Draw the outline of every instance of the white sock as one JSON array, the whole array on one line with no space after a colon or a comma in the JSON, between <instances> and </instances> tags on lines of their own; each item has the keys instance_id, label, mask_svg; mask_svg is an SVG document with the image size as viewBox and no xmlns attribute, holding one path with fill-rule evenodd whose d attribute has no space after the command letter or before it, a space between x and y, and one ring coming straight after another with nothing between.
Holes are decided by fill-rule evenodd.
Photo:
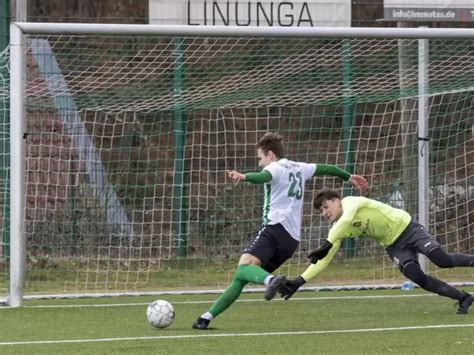
<instances>
[{"instance_id":1,"label":"white sock","mask_svg":"<svg viewBox=\"0 0 474 355\"><path fill-rule=\"evenodd\" d=\"M268 286L268 283L269 285L274 277L273 275L268 275L264 280L264 285L267 286Z\"/></svg>"},{"instance_id":2,"label":"white sock","mask_svg":"<svg viewBox=\"0 0 474 355\"><path fill-rule=\"evenodd\" d=\"M207 312L203 314L202 313L201 318L203 318L211 321L214 318L212 314L208 312Z\"/></svg>"}]
</instances>

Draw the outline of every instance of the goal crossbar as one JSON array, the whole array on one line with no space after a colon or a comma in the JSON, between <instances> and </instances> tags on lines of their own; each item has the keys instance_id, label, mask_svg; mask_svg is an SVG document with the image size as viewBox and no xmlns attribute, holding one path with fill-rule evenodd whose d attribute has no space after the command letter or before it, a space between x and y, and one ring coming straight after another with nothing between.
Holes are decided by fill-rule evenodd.
<instances>
[{"instance_id":1,"label":"goal crossbar","mask_svg":"<svg viewBox=\"0 0 474 355\"><path fill-rule=\"evenodd\" d=\"M246 27L226 26L196 26L174 25L140 25L92 24L56 23L31 23L17 22L10 25L17 27L25 34L75 34L118 35L122 34L139 35L204 36L213 37L217 36L230 37L259 37L280 38L284 37L305 38L398 38L425 38L429 39L456 38L474 38L474 29L461 28L381 28L313 27L266 27L250 26Z\"/></svg>"}]
</instances>

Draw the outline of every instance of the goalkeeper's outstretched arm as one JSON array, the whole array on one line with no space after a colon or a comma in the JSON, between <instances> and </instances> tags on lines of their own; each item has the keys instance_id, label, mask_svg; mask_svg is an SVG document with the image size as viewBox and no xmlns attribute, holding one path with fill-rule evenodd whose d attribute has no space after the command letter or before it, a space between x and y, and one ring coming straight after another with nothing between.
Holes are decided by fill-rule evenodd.
<instances>
[{"instance_id":1,"label":"goalkeeper's outstretched arm","mask_svg":"<svg viewBox=\"0 0 474 355\"><path fill-rule=\"evenodd\" d=\"M345 206L342 214L334 225L329 229L328 239L324 241L318 249L312 251L307 255L312 264L301 275L305 281L313 278L323 270L325 269L340 247L341 240L350 236L348 229L359 208L364 205L365 199L358 204Z\"/></svg>"},{"instance_id":2,"label":"goalkeeper's outstretched arm","mask_svg":"<svg viewBox=\"0 0 474 355\"><path fill-rule=\"evenodd\" d=\"M281 296L288 300L299 288L326 268L329 263L337 252L340 246L340 240L334 243L334 244L326 240L321 246L321 247L309 253L308 257L311 262L310 266L303 272L303 274L292 280L288 280L280 287L279 292Z\"/></svg>"},{"instance_id":3,"label":"goalkeeper's outstretched arm","mask_svg":"<svg viewBox=\"0 0 474 355\"><path fill-rule=\"evenodd\" d=\"M303 272L301 276L306 282L313 278L323 271L334 257L340 247L341 241L339 240L334 243L334 244L326 240L323 243L320 248L310 252L308 256L311 262L307 269Z\"/></svg>"}]
</instances>

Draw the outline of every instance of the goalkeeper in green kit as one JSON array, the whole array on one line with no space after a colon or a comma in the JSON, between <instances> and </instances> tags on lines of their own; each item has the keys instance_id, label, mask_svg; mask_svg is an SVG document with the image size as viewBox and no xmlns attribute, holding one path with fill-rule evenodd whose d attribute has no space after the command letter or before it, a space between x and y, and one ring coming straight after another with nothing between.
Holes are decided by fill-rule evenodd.
<instances>
[{"instance_id":1,"label":"goalkeeper in green kit","mask_svg":"<svg viewBox=\"0 0 474 355\"><path fill-rule=\"evenodd\" d=\"M439 268L474 267L474 256L455 253L447 253L443 250L434 237L427 232L423 226L416 221L405 211L374 200L363 197L347 197L342 199L336 191L326 190L317 194L314 200L314 206L327 221L334 223L330 229L328 237L317 250L310 252L308 257L312 263L300 276L293 280L287 280L279 286L279 294L287 300L305 283L317 275L327 266L338 250L342 239L346 237L373 237L385 248L387 253L399 268L402 274L425 290L459 301L458 314L466 314L473 301L473 296L465 292L460 291L444 282L426 274L422 270L417 260L417 253L423 254Z\"/></svg>"},{"instance_id":2,"label":"goalkeeper in green kit","mask_svg":"<svg viewBox=\"0 0 474 355\"><path fill-rule=\"evenodd\" d=\"M273 298L278 290L278 286L287 279L283 276L274 276L270 273L276 270L293 255L299 244L305 182L316 176L325 175L336 176L348 182L360 191L365 190L368 186L367 181L361 176L349 173L333 165L321 164L310 164L303 162L296 162L286 158L283 138L280 134L268 132L257 142L257 154L259 166L263 168L261 172L254 172L245 174L235 171L228 172L228 177L235 182L245 181L250 183L264 185L263 225L250 244L243 251L233 278L229 286L224 292L207 311L197 318L192 327L199 330L209 329L210 322L232 305L240 295L244 287L250 282L266 286L265 299L269 300Z\"/></svg>"}]
</instances>

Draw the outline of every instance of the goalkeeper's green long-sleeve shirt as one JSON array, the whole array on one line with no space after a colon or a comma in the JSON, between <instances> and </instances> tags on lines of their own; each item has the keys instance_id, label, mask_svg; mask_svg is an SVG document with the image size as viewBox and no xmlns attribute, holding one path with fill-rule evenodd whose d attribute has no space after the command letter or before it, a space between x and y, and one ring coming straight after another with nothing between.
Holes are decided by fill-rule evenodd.
<instances>
[{"instance_id":1,"label":"goalkeeper's green long-sleeve shirt","mask_svg":"<svg viewBox=\"0 0 474 355\"><path fill-rule=\"evenodd\" d=\"M301 276L307 281L321 272L330 262L338 250L343 238L352 237L371 237L376 239L385 249L393 244L410 222L412 217L405 211L374 200L363 197L345 197L341 202L343 212L341 216L330 229L327 240L333 244L328 254L322 259L315 264L310 265Z\"/></svg>"}]
</instances>

